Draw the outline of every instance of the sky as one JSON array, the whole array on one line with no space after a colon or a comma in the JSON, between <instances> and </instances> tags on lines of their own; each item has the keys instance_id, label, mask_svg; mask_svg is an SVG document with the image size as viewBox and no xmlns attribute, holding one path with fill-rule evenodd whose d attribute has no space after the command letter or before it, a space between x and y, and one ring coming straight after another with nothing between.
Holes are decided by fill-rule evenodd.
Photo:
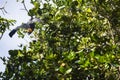
<instances>
[{"instance_id":1,"label":"sky","mask_svg":"<svg viewBox=\"0 0 120 80\"><path fill-rule=\"evenodd\" d=\"M8 34L9 34L10 31L11 30L15 28L17 26L22 25L20 24L25 23L31 18L26 14L28 13L24 10L20 10L25 8L24 7L22 3L18 2L16 2L16 0L0 0L0 7L2 7L5 3L7 1L7 4L5 5L5 9L8 13L4 15L3 14L0 10L0 16L3 17L7 19L11 19L16 20L16 24L15 22L14 26L10 26L10 29L5 32L1 40L0 41L0 57L9 57L8 51L10 50L19 49L21 48L17 47L21 44L27 45L30 40L30 38L26 36L24 39L18 38L18 36L16 33L11 39ZM30 5L30 0L24 0L28 2L25 2L26 6L28 10L34 6L31 4ZM4 66L2 60L0 60L0 73L2 70L2 73L5 69L5 64Z\"/></svg>"}]
</instances>

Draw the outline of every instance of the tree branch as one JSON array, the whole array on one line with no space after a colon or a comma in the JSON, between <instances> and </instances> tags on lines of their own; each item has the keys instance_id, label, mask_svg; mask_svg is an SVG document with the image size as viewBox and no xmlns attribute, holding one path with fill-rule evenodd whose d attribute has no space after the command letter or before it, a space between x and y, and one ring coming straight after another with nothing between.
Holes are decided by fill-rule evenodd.
<instances>
[{"instance_id":1,"label":"tree branch","mask_svg":"<svg viewBox=\"0 0 120 80\"><path fill-rule=\"evenodd\" d=\"M0 37L0 41L2 39L3 33L2 33Z\"/></svg>"},{"instance_id":2,"label":"tree branch","mask_svg":"<svg viewBox=\"0 0 120 80\"><path fill-rule=\"evenodd\" d=\"M0 8L0 9L5 16L5 13L7 13L6 9L5 11L5 6L7 3L7 1L6 1L3 7Z\"/></svg>"},{"instance_id":3,"label":"tree branch","mask_svg":"<svg viewBox=\"0 0 120 80\"><path fill-rule=\"evenodd\" d=\"M29 12L26 7L25 2L23 0L23 5L25 9L27 12L28 14Z\"/></svg>"},{"instance_id":4,"label":"tree branch","mask_svg":"<svg viewBox=\"0 0 120 80\"><path fill-rule=\"evenodd\" d=\"M24 1L23 0L22 4L23 2L24 10L26 10L28 14L29 13L30 15L30 13L27 8ZM33 17L34 16L31 16L31 20ZM23 10L23 9L22 8L22 10Z\"/></svg>"}]
</instances>

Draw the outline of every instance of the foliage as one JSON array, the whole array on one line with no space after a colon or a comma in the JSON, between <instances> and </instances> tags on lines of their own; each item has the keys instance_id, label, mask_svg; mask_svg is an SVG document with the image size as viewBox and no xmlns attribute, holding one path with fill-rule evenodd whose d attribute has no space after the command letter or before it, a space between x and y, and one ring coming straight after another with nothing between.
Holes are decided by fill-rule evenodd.
<instances>
[{"instance_id":1,"label":"foliage","mask_svg":"<svg viewBox=\"0 0 120 80\"><path fill-rule=\"evenodd\" d=\"M4 60L4 58L1 58L4 62L6 64L6 68L5 72L1 74L2 79L25 80L80 80L119 80L120 78L120 71L119 67L120 55L120 45L119 41L120 37L119 31L120 32L119 26L120 28L120 1L118 0L45 0L45 2L44 2L40 0L31 0L31 2L34 6L34 8L29 10L29 11L28 15L33 16L34 15L41 18L43 22L42 24L37 22L36 26L36 30L34 32L34 36L33 36L36 40L29 43L29 47L24 46L22 50L10 50L9 52L10 56L8 60Z\"/></svg>"},{"instance_id":2,"label":"foliage","mask_svg":"<svg viewBox=\"0 0 120 80\"><path fill-rule=\"evenodd\" d=\"M11 24L12 26L15 21L14 20L10 20L3 18L0 16L0 38L1 40L2 36L6 30L7 29L9 29L9 25L10 26Z\"/></svg>"}]
</instances>

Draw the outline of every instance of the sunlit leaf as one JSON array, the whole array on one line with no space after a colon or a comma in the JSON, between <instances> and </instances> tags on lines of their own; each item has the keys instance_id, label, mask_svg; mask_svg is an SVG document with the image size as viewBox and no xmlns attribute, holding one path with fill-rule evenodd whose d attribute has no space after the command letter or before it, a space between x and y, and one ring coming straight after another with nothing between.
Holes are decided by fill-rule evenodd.
<instances>
[{"instance_id":1,"label":"sunlit leaf","mask_svg":"<svg viewBox=\"0 0 120 80\"><path fill-rule=\"evenodd\" d=\"M71 73L72 69L71 67L70 69L69 69L64 73L67 74Z\"/></svg>"}]
</instances>

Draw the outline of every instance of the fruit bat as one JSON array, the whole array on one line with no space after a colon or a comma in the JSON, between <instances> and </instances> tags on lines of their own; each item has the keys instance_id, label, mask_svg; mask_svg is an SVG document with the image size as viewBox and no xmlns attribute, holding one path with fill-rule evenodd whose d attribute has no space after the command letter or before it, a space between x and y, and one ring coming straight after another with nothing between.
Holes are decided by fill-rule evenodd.
<instances>
[{"instance_id":1,"label":"fruit bat","mask_svg":"<svg viewBox=\"0 0 120 80\"><path fill-rule=\"evenodd\" d=\"M20 24L22 25L18 26L12 30L9 34L10 37L12 37L17 31L18 30L21 28L23 28L27 30L28 34L30 34L34 31L35 25L36 22L40 22L42 21L38 18L32 18L34 19L30 19L27 23Z\"/></svg>"}]
</instances>

